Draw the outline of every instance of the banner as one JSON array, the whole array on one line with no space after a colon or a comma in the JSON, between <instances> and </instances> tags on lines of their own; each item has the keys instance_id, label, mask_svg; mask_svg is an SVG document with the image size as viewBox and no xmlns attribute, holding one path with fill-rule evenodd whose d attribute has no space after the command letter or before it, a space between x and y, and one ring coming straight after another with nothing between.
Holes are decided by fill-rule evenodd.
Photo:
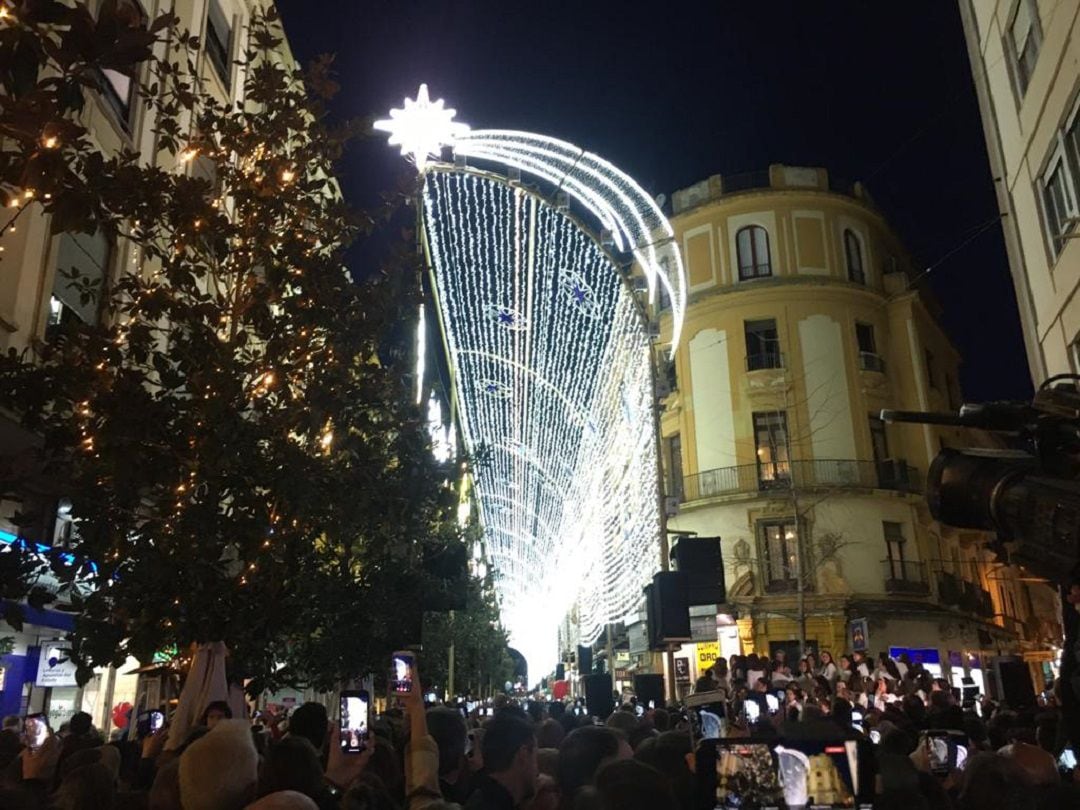
<instances>
[{"instance_id":1,"label":"banner","mask_svg":"<svg viewBox=\"0 0 1080 810\"><path fill-rule=\"evenodd\" d=\"M849 623L849 633L851 644L852 651L866 651L868 648L868 623L866 618L852 619Z\"/></svg>"},{"instance_id":2,"label":"banner","mask_svg":"<svg viewBox=\"0 0 1080 810\"><path fill-rule=\"evenodd\" d=\"M674 657L675 680L678 685L688 685L691 683L690 670L690 660L686 657Z\"/></svg>"},{"instance_id":3,"label":"banner","mask_svg":"<svg viewBox=\"0 0 1080 810\"><path fill-rule=\"evenodd\" d=\"M70 687L77 686L76 672L77 668L70 658L70 643L65 641L42 641L40 647L40 654L35 685L39 687Z\"/></svg>"},{"instance_id":4,"label":"banner","mask_svg":"<svg viewBox=\"0 0 1080 810\"><path fill-rule=\"evenodd\" d=\"M696 649L698 669L699 676L714 665L720 654L719 645L718 641L700 642L696 644Z\"/></svg>"}]
</instances>

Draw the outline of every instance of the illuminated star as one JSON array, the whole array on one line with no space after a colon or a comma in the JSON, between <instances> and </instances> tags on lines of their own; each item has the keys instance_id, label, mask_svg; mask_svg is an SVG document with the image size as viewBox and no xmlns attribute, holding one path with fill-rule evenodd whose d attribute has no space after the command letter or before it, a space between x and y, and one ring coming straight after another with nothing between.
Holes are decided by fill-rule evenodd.
<instances>
[{"instance_id":1,"label":"illuminated star","mask_svg":"<svg viewBox=\"0 0 1080 810\"><path fill-rule=\"evenodd\" d=\"M400 146L402 155L412 158L419 172L424 172L429 157L438 156L443 146L452 145L457 138L469 133L469 125L451 120L457 115L454 108L445 108L443 98L431 102L426 84L420 84L416 99L405 98L403 108L390 110L390 118L374 122L374 129L390 133L388 141L390 145Z\"/></svg>"}]
</instances>

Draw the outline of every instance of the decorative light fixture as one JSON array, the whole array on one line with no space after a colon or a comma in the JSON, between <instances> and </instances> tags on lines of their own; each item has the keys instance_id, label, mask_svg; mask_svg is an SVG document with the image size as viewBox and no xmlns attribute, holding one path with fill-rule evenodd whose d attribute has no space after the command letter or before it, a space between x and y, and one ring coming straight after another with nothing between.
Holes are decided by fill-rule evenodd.
<instances>
[{"instance_id":1,"label":"decorative light fixture","mask_svg":"<svg viewBox=\"0 0 1080 810\"><path fill-rule=\"evenodd\" d=\"M557 627L575 606L581 642L593 642L606 626L639 608L642 589L659 567L660 508L650 329L621 269L605 246L571 214L565 198L559 204L518 184L523 173L563 191L612 233L612 247L633 254L652 291L662 286L671 300L675 345L685 303L686 284L672 228L650 197L611 164L570 144L530 133L452 129L453 111L429 100L424 85L416 98L378 124L423 173L423 220L437 310L453 374L458 422L469 453L486 447L485 462L472 469L474 495L485 535L484 547L512 643L539 673L555 662ZM456 153L509 170L515 180L460 163L429 161L446 144Z\"/></svg>"}]
</instances>

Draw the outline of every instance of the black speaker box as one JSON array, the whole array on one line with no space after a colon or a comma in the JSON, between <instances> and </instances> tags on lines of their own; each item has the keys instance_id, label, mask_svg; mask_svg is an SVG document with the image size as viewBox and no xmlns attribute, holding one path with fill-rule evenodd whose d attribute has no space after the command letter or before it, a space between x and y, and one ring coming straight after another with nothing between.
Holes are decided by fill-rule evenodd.
<instances>
[{"instance_id":1,"label":"black speaker box","mask_svg":"<svg viewBox=\"0 0 1080 810\"><path fill-rule=\"evenodd\" d=\"M612 680L610 674L594 674L583 677L587 713L604 721L615 709L612 688Z\"/></svg>"},{"instance_id":2,"label":"black speaker box","mask_svg":"<svg viewBox=\"0 0 1080 810\"><path fill-rule=\"evenodd\" d=\"M1027 708L1036 706L1035 690L1027 663L1017 656L1001 656L993 658L993 667L996 673L1001 696L1004 702L1012 709Z\"/></svg>"},{"instance_id":3,"label":"black speaker box","mask_svg":"<svg viewBox=\"0 0 1080 810\"><path fill-rule=\"evenodd\" d=\"M721 604L726 601L726 588L720 537L680 537L674 546L673 555L677 569L686 575L687 589L687 604L693 606L698 605Z\"/></svg>"},{"instance_id":4,"label":"black speaker box","mask_svg":"<svg viewBox=\"0 0 1080 810\"><path fill-rule=\"evenodd\" d=\"M565 667L564 663L560 662L556 664L555 676L555 680L565 680Z\"/></svg>"},{"instance_id":5,"label":"black speaker box","mask_svg":"<svg viewBox=\"0 0 1080 810\"><path fill-rule=\"evenodd\" d=\"M688 642L692 639L687 594L685 572L656 572L651 585L645 587L645 597L650 649L660 649L670 643Z\"/></svg>"},{"instance_id":6,"label":"black speaker box","mask_svg":"<svg viewBox=\"0 0 1080 810\"><path fill-rule=\"evenodd\" d=\"M665 706L664 695L664 678L662 674L638 674L633 677L634 689L639 705L648 708L651 701L657 709Z\"/></svg>"},{"instance_id":7,"label":"black speaker box","mask_svg":"<svg viewBox=\"0 0 1080 810\"><path fill-rule=\"evenodd\" d=\"M587 675L592 673L593 669L592 648L587 646L578 646L578 671L579 675Z\"/></svg>"}]
</instances>

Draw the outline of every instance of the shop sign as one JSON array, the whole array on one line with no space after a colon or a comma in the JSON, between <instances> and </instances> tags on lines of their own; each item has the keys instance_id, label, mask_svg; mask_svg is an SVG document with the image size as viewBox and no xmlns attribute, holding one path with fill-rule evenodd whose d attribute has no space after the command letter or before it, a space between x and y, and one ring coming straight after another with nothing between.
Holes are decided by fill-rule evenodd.
<instances>
[{"instance_id":1,"label":"shop sign","mask_svg":"<svg viewBox=\"0 0 1080 810\"><path fill-rule=\"evenodd\" d=\"M707 642L714 641L718 638L717 627L715 616L710 615L708 616L694 616L690 617L692 640L698 642Z\"/></svg>"},{"instance_id":2,"label":"shop sign","mask_svg":"<svg viewBox=\"0 0 1080 810\"><path fill-rule=\"evenodd\" d=\"M849 621L849 630L850 646L853 651L866 651L868 648L868 623L866 618L856 618Z\"/></svg>"},{"instance_id":3,"label":"shop sign","mask_svg":"<svg viewBox=\"0 0 1080 810\"><path fill-rule=\"evenodd\" d=\"M76 676L77 667L70 657L70 643L63 641L46 641L41 643L37 675L35 685L39 687L73 687L78 685Z\"/></svg>"},{"instance_id":4,"label":"shop sign","mask_svg":"<svg viewBox=\"0 0 1080 810\"><path fill-rule=\"evenodd\" d=\"M696 646L698 668L698 672L701 673L710 668L716 663L720 653L718 640L711 642L699 642Z\"/></svg>"},{"instance_id":5,"label":"shop sign","mask_svg":"<svg viewBox=\"0 0 1080 810\"><path fill-rule=\"evenodd\" d=\"M647 625L644 621L628 626L628 631L629 652L632 654L639 654L648 652L649 648Z\"/></svg>"},{"instance_id":6,"label":"shop sign","mask_svg":"<svg viewBox=\"0 0 1080 810\"><path fill-rule=\"evenodd\" d=\"M690 670L690 659L687 657L675 657L674 661L675 679L677 684L682 685L688 685L691 683Z\"/></svg>"}]
</instances>

